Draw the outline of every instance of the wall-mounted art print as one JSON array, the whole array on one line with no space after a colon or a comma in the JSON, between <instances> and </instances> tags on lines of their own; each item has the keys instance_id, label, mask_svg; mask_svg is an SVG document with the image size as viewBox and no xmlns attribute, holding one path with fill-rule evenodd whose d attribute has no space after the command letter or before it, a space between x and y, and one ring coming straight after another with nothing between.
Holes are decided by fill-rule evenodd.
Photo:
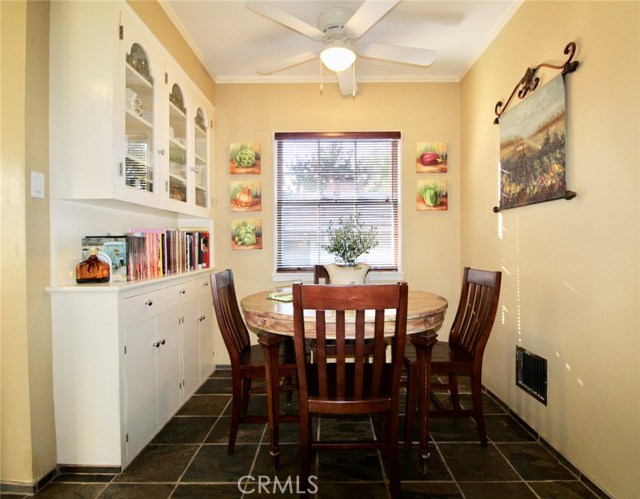
<instances>
[{"instance_id":1,"label":"wall-mounted art print","mask_svg":"<svg viewBox=\"0 0 640 499\"><path fill-rule=\"evenodd\" d=\"M448 171L447 156L447 142L418 142L416 150L416 173L444 173Z\"/></svg>"},{"instance_id":2,"label":"wall-mounted art print","mask_svg":"<svg viewBox=\"0 0 640 499\"><path fill-rule=\"evenodd\" d=\"M261 189L260 180L244 180L240 181L232 181L230 184L230 199L231 211L261 211L262 207L261 200Z\"/></svg>"},{"instance_id":3,"label":"wall-mounted art print","mask_svg":"<svg viewBox=\"0 0 640 499\"><path fill-rule=\"evenodd\" d=\"M523 100L514 107L500 116L500 210L557 199L565 197L566 190L565 171L565 136L566 122L564 77L560 74Z\"/></svg>"},{"instance_id":4,"label":"wall-mounted art print","mask_svg":"<svg viewBox=\"0 0 640 499\"><path fill-rule=\"evenodd\" d=\"M262 249L262 219L240 219L231 221L231 239L232 249L237 250L243 250Z\"/></svg>"},{"instance_id":5,"label":"wall-mounted art print","mask_svg":"<svg viewBox=\"0 0 640 499\"><path fill-rule=\"evenodd\" d=\"M435 180L429 179L427 180L418 180L417 184L416 207L418 211L444 211L448 210L448 198L447 179L439 179Z\"/></svg>"},{"instance_id":6,"label":"wall-mounted art print","mask_svg":"<svg viewBox=\"0 0 640 499\"><path fill-rule=\"evenodd\" d=\"M261 145L256 143L230 143L230 153L229 157L230 171L231 174L261 174Z\"/></svg>"}]
</instances>

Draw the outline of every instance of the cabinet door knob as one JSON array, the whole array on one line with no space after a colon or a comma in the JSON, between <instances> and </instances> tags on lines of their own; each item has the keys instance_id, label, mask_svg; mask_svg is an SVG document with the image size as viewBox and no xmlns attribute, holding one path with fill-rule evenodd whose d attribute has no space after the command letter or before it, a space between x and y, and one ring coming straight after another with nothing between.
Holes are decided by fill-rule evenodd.
<instances>
[{"instance_id":1,"label":"cabinet door knob","mask_svg":"<svg viewBox=\"0 0 640 499\"><path fill-rule=\"evenodd\" d=\"M195 167L192 167L191 170L192 171L197 174L198 172L199 174L199 169Z\"/></svg>"},{"instance_id":2,"label":"cabinet door knob","mask_svg":"<svg viewBox=\"0 0 640 499\"><path fill-rule=\"evenodd\" d=\"M200 322L206 319L206 316L205 315L201 315L198 319Z\"/></svg>"},{"instance_id":3,"label":"cabinet door knob","mask_svg":"<svg viewBox=\"0 0 640 499\"><path fill-rule=\"evenodd\" d=\"M152 306L153 305L153 301L151 300L147 300L143 303L148 306Z\"/></svg>"},{"instance_id":4,"label":"cabinet door knob","mask_svg":"<svg viewBox=\"0 0 640 499\"><path fill-rule=\"evenodd\" d=\"M186 295L186 291L184 288L180 290L180 294L184 295L185 293Z\"/></svg>"},{"instance_id":5,"label":"cabinet door knob","mask_svg":"<svg viewBox=\"0 0 640 499\"><path fill-rule=\"evenodd\" d=\"M166 154L166 150L164 149L162 149L158 151L159 154L164 156Z\"/></svg>"},{"instance_id":6,"label":"cabinet door knob","mask_svg":"<svg viewBox=\"0 0 640 499\"><path fill-rule=\"evenodd\" d=\"M204 283L203 281L203 285L204 287L208 287L209 286L209 282L208 281L205 281Z\"/></svg>"}]
</instances>

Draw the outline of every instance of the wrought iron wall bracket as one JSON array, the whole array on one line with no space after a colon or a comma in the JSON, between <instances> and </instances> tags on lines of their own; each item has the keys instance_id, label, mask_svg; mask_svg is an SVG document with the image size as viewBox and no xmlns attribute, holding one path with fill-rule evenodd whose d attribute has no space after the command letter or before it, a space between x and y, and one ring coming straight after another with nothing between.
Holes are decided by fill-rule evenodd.
<instances>
[{"instance_id":1,"label":"wrought iron wall bracket","mask_svg":"<svg viewBox=\"0 0 640 499\"><path fill-rule=\"evenodd\" d=\"M529 92L533 92L537 87L539 82L539 78L536 74L537 70L543 67L562 70L563 75L573 72L577 69L579 62L573 60L576 50L576 46L575 42L569 42L564 49L564 54L569 54L567 59L562 65L555 65L547 63L543 63L531 68L527 68L524 75L514 88L511 94L505 103L498 101L495 107L495 111L496 117L493 124L499 124L499 118L505 111L511 102L516 92L519 99L523 99Z\"/></svg>"}]
</instances>

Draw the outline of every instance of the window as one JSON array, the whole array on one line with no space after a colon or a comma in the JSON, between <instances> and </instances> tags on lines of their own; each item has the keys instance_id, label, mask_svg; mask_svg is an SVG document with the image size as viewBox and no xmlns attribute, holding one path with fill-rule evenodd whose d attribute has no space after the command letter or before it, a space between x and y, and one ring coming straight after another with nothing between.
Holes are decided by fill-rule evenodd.
<instances>
[{"instance_id":1,"label":"window","mask_svg":"<svg viewBox=\"0 0 640 499\"><path fill-rule=\"evenodd\" d=\"M356 132L351 133L276 133L276 213L277 241L276 270L280 272L312 270L313 265L332 262L334 257L320 247L327 242L326 230L330 221L338 222L340 218L358 213L363 224L377 226L378 246L358 259L379 270L398 270L398 158L400 132Z\"/></svg>"}]
</instances>

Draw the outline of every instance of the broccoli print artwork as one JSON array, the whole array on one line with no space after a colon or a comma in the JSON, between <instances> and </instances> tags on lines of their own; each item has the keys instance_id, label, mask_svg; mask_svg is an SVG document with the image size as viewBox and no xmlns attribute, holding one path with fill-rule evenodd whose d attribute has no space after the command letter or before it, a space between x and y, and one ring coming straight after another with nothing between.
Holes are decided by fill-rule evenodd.
<instances>
[{"instance_id":1,"label":"broccoli print artwork","mask_svg":"<svg viewBox=\"0 0 640 499\"><path fill-rule=\"evenodd\" d=\"M563 75L559 75L538 89L513 108L500 117L500 210L562 198L566 192L565 169L565 92Z\"/></svg>"}]
</instances>

